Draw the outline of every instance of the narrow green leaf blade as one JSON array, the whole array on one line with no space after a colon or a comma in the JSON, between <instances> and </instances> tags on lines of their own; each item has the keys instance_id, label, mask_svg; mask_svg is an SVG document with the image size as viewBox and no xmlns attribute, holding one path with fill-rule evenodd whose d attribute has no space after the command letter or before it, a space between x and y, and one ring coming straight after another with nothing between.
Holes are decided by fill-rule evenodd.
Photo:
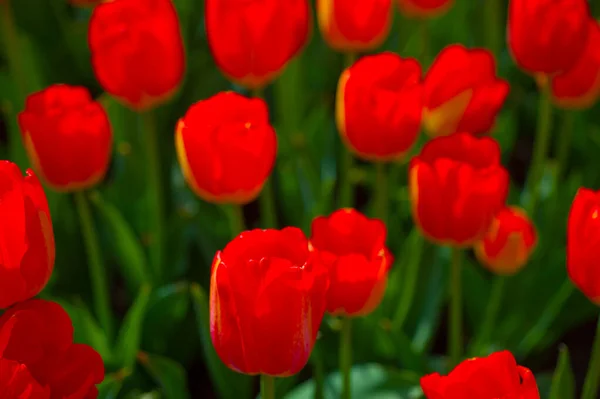
<instances>
[{"instance_id":1,"label":"narrow green leaf blade","mask_svg":"<svg viewBox=\"0 0 600 399\"><path fill-rule=\"evenodd\" d=\"M131 369L135 364L136 356L139 351L143 324L151 291L149 285L143 285L138 295L125 317L118 336L115 349L116 363L117 365Z\"/></svg>"},{"instance_id":2,"label":"narrow green leaf blade","mask_svg":"<svg viewBox=\"0 0 600 399\"><path fill-rule=\"evenodd\" d=\"M187 389L187 381L185 369L177 362L168 358L153 354L139 353L138 358L139 362L148 372L160 386L165 399L189 399L190 395Z\"/></svg>"},{"instance_id":3,"label":"narrow green leaf blade","mask_svg":"<svg viewBox=\"0 0 600 399\"><path fill-rule=\"evenodd\" d=\"M564 344L559 349L559 356L556 368L553 376L549 399L575 399L575 388L574 375L571 367L568 349Z\"/></svg>"}]
</instances>

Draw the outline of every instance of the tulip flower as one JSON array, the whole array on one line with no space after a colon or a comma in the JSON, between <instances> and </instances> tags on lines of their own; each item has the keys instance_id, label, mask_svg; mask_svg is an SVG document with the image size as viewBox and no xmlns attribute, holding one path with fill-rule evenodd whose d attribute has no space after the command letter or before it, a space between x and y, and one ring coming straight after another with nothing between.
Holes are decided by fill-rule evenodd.
<instances>
[{"instance_id":1,"label":"tulip flower","mask_svg":"<svg viewBox=\"0 0 600 399\"><path fill-rule=\"evenodd\" d=\"M584 109L589 108L594 105L600 96L600 24L594 20L590 19L588 24L589 30L587 45L584 51L576 63L568 71L552 76L550 85L553 98L555 103L563 108L580 109Z\"/></svg>"},{"instance_id":2,"label":"tulip flower","mask_svg":"<svg viewBox=\"0 0 600 399\"><path fill-rule=\"evenodd\" d=\"M178 18L172 0L114 0L101 3L94 8L89 24L88 40L91 53L92 66L98 80L106 91L135 110L147 110L168 100L174 93L180 84L185 70L185 55Z\"/></svg>"},{"instance_id":3,"label":"tulip flower","mask_svg":"<svg viewBox=\"0 0 600 399\"><path fill-rule=\"evenodd\" d=\"M50 399L50 388L42 385L32 377L26 365L20 363L15 361L0 358L0 393L6 398L41 399Z\"/></svg>"},{"instance_id":4,"label":"tulip flower","mask_svg":"<svg viewBox=\"0 0 600 399\"><path fill-rule=\"evenodd\" d=\"M494 57L490 51L485 49L468 49L460 45L450 45L443 49L434 61L425 77L424 84L424 106L423 119L426 132L433 137L448 135L460 131L464 131L479 135L489 132L493 127L497 116L504 103L509 92L509 83L496 75L496 67Z\"/></svg>"},{"instance_id":5,"label":"tulip flower","mask_svg":"<svg viewBox=\"0 0 600 399\"><path fill-rule=\"evenodd\" d=\"M401 12L407 16L425 18L437 16L446 12L453 4L455 0L398 0L398 2Z\"/></svg>"},{"instance_id":6,"label":"tulip flower","mask_svg":"<svg viewBox=\"0 0 600 399\"><path fill-rule=\"evenodd\" d=\"M403 59L390 51L376 55L363 57L342 73L338 86L336 106L336 117L339 131L348 147L358 156L366 160L389 161L402 157L409 151L417 139L420 128L422 109L421 69L419 63L411 58Z\"/></svg>"},{"instance_id":7,"label":"tulip flower","mask_svg":"<svg viewBox=\"0 0 600 399\"><path fill-rule=\"evenodd\" d=\"M96 386L104 380L104 366L100 355L93 349L86 345L73 343L73 327L69 316L57 303L41 300L29 300L16 305L6 311L0 318L0 352L0 361L8 361L12 366L19 369L19 375L22 380L21 384L28 384L31 388L44 393L50 391L50 398L95 398L98 394ZM0 366L0 389L2 385L3 375L6 371ZM40 398L48 397L40 394ZM35 396L26 396L33 399Z\"/></svg>"},{"instance_id":8,"label":"tulip flower","mask_svg":"<svg viewBox=\"0 0 600 399\"><path fill-rule=\"evenodd\" d=\"M585 50L589 28L589 12L587 0L510 0L508 14L508 23L507 32L509 49L513 58L518 66L533 75L542 74L550 75L567 71L573 67Z\"/></svg>"},{"instance_id":9,"label":"tulip flower","mask_svg":"<svg viewBox=\"0 0 600 399\"><path fill-rule=\"evenodd\" d=\"M205 0L206 30L209 46L218 67L231 80L250 89L260 89L277 77L288 62L301 50L308 38L310 23L310 10L307 0L250 0L242 2L235 0Z\"/></svg>"},{"instance_id":10,"label":"tulip flower","mask_svg":"<svg viewBox=\"0 0 600 399\"><path fill-rule=\"evenodd\" d=\"M273 168L276 156L277 144L276 134L269 122L268 110L265 102L258 98L248 98L233 92L223 92L194 104L178 122L176 134L176 145L179 162L186 180L194 192L201 198L209 202L241 204L248 203L257 197Z\"/></svg>"},{"instance_id":11,"label":"tulip flower","mask_svg":"<svg viewBox=\"0 0 600 399\"><path fill-rule=\"evenodd\" d=\"M289 376L297 373L305 366L311 353L324 312L328 282L326 269L317 262L302 231L296 228L289 227L282 230L255 230L243 232L215 256L212 267L210 289L210 329L213 344L219 357L229 368L245 374L262 374L270 376Z\"/></svg>"},{"instance_id":12,"label":"tulip flower","mask_svg":"<svg viewBox=\"0 0 600 399\"><path fill-rule=\"evenodd\" d=\"M323 264L329 269L330 286L327 297L327 312L335 315L354 316L362 316L371 313L380 303L384 295L388 273L393 261L392 255L385 245L386 237L386 227L381 220L368 218L354 209L345 208L334 212L328 217L321 216L314 219L311 226L311 245Z\"/></svg>"},{"instance_id":13,"label":"tulip flower","mask_svg":"<svg viewBox=\"0 0 600 399\"><path fill-rule=\"evenodd\" d=\"M362 51L374 49L380 46L388 35L392 19L392 0L362 0L351 2L344 0L317 0L317 12L320 30L326 42L333 48L339 51Z\"/></svg>"},{"instance_id":14,"label":"tulip flower","mask_svg":"<svg viewBox=\"0 0 600 399\"><path fill-rule=\"evenodd\" d=\"M59 191L69 191L82 190L96 185L104 176L108 168L112 147L112 135L110 123L106 113L101 105L92 99L88 91L84 87L63 85L53 85L29 96L26 101L25 110L19 114L18 120L28 154L37 173L53 188Z\"/></svg>"},{"instance_id":15,"label":"tulip flower","mask_svg":"<svg viewBox=\"0 0 600 399\"><path fill-rule=\"evenodd\" d=\"M45 194L38 180L32 171L27 171L26 177L22 176L17 166L9 161L0 161L0 181L2 188L0 195L0 211L2 222L0 226L0 245L2 255L0 259L0 309L4 309L17 303L31 298L39 293L44 287L49 279L53 269L55 257L55 248L52 224Z\"/></svg>"},{"instance_id":16,"label":"tulip flower","mask_svg":"<svg viewBox=\"0 0 600 399\"><path fill-rule=\"evenodd\" d=\"M463 361L446 376L435 373L427 375L421 378L421 385L426 399L442 399L475 398L479 399L498 398L541 399L534 376L530 370L517 364L513 355L507 351L501 351L484 358L473 358Z\"/></svg>"}]
</instances>

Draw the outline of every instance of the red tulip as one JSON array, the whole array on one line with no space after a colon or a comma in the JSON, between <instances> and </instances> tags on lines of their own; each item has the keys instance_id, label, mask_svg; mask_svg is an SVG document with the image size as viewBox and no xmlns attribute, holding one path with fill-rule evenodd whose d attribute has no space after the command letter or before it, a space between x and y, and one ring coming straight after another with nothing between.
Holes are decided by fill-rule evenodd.
<instances>
[{"instance_id":1,"label":"red tulip","mask_svg":"<svg viewBox=\"0 0 600 399\"><path fill-rule=\"evenodd\" d=\"M493 127L496 118L509 92L509 83L496 76L496 67L494 58L491 52L485 49L468 49L460 45L451 45L443 49L434 61L427 74L424 81L425 103L423 118L427 133L433 137L446 135L461 131L464 131L479 135L489 132Z\"/></svg>"},{"instance_id":2,"label":"red tulip","mask_svg":"<svg viewBox=\"0 0 600 399\"><path fill-rule=\"evenodd\" d=\"M310 10L307 0L247 0L241 2L237 0L205 0L206 29L209 46L220 70L232 80L249 88L261 88L277 77L289 60L296 55L307 41L310 23Z\"/></svg>"},{"instance_id":3,"label":"red tulip","mask_svg":"<svg viewBox=\"0 0 600 399\"><path fill-rule=\"evenodd\" d=\"M409 185L413 217L417 225L426 237L441 244L448 244L461 247L468 247L484 237L498 211L503 208L508 193L509 177L507 172L500 163L500 149L498 143L489 137L477 138L468 133L459 133L433 139L424 146L420 154L412 159L409 166Z\"/></svg>"},{"instance_id":4,"label":"red tulip","mask_svg":"<svg viewBox=\"0 0 600 399\"><path fill-rule=\"evenodd\" d=\"M388 271L393 262L393 257L385 245L386 237L386 226L381 220L368 218L354 209L342 209L332 213L329 217L318 217L313 220L311 228L312 232L310 242L320 260L328 267L329 273L330 285L327 297L327 312L338 315L353 316L362 316L370 313L381 303L386 287Z\"/></svg>"},{"instance_id":5,"label":"red tulip","mask_svg":"<svg viewBox=\"0 0 600 399\"><path fill-rule=\"evenodd\" d=\"M593 106L600 96L600 24L590 18L589 25L589 33L586 48L577 62L572 68L565 72L552 77L551 82L552 95L556 103L565 108L584 109Z\"/></svg>"},{"instance_id":6,"label":"red tulip","mask_svg":"<svg viewBox=\"0 0 600 399\"><path fill-rule=\"evenodd\" d=\"M264 101L256 98L251 99L232 92L224 92L192 105L183 118L178 121L176 135L176 146L179 162L186 180L196 194L203 199L210 202L243 204L251 201L257 197L273 168L276 156L277 142L275 131L269 123L268 109Z\"/></svg>"},{"instance_id":7,"label":"red tulip","mask_svg":"<svg viewBox=\"0 0 600 399\"><path fill-rule=\"evenodd\" d=\"M600 242L600 191L595 192L585 188L580 188L573 201L568 219L567 240L567 272L572 282L595 304L600 305L600 271L598 255L598 250Z\"/></svg>"},{"instance_id":8,"label":"red tulip","mask_svg":"<svg viewBox=\"0 0 600 399\"><path fill-rule=\"evenodd\" d=\"M493 272L502 275L510 275L519 271L527 262L537 243L537 233L534 224L521 209L510 207L506 207L496 214L491 226L484 239L475 244L475 253L482 264Z\"/></svg>"},{"instance_id":9,"label":"red tulip","mask_svg":"<svg viewBox=\"0 0 600 399\"><path fill-rule=\"evenodd\" d=\"M336 117L339 131L348 147L361 158L369 160L389 161L401 157L407 153L416 141L420 129L422 106L421 68L417 61L411 58L403 59L390 51L376 55L364 57L342 73L338 86L336 106Z\"/></svg>"},{"instance_id":10,"label":"red tulip","mask_svg":"<svg viewBox=\"0 0 600 399\"><path fill-rule=\"evenodd\" d=\"M84 87L61 85L53 85L29 96L26 101L25 110L19 114L18 119L27 151L36 171L50 186L59 191L72 191L85 189L94 186L104 177L109 164L112 146L112 136L110 124L106 113L100 104L92 99L88 91Z\"/></svg>"},{"instance_id":11,"label":"red tulip","mask_svg":"<svg viewBox=\"0 0 600 399\"><path fill-rule=\"evenodd\" d=\"M102 3L95 7L90 20L88 39L92 57L92 65L97 78L106 91L136 110L144 110L149 109L169 99L178 87L183 77L185 69L185 54L177 14L171 0L114 0Z\"/></svg>"},{"instance_id":12,"label":"red tulip","mask_svg":"<svg viewBox=\"0 0 600 399\"><path fill-rule=\"evenodd\" d=\"M376 48L382 44L389 32L392 19L392 0L362 0L351 2L344 0L317 0L317 11L320 29L326 42L336 50L345 51L363 51Z\"/></svg>"},{"instance_id":13,"label":"red tulip","mask_svg":"<svg viewBox=\"0 0 600 399\"><path fill-rule=\"evenodd\" d=\"M455 0L398 0L400 9L402 13L408 16L425 18L439 15L445 13L453 4Z\"/></svg>"},{"instance_id":14,"label":"red tulip","mask_svg":"<svg viewBox=\"0 0 600 399\"><path fill-rule=\"evenodd\" d=\"M40 300L31 300L21 303L7 310L0 318L0 358L19 363L22 369L26 368L41 388L48 387L50 391L50 398L68 398L79 399L96 398L98 393L95 385L100 383L104 378L104 366L100 355L87 345L73 343L73 327L68 314L56 303Z\"/></svg>"},{"instance_id":15,"label":"red tulip","mask_svg":"<svg viewBox=\"0 0 600 399\"><path fill-rule=\"evenodd\" d=\"M0 309L6 308L18 302L26 300L38 294L48 282L54 266L55 252L54 238L51 219L45 194L38 180L30 169L24 179L16 165L7 161L0 161L0 220L0 278Z\"/></svg>"},{"instance_id":16,"label":"red tulip","mask_svg":"<svg viewBox=\"0 0 600 399\"><path fill-rule=\"evenodd\" d=\"M589 11L586 0L510 0L508 15L508 26L507 31L509 48L514 59L519 67L533 74L545 74L549 75L566 71L572 68L585 49L588 30Z\"/></svg>"},{"instance_id":17,"label":"red tulip","mask_svg":"<svg viewBox=\"0 0 600 399\"><path fill-rule=\"evenodd\" d=\"M255 230L244 232L228 244L223 251L217 252L212 266L210 290L210 325L212 341L218 355L228 367L245 374L264 374L276 376L288 376L299 372L307 362L313 347L324 312L328 281L327 272L310 251L308 241L300 229L290 227L282 230Z\"/></svg>"},{"instance_id":18,"label":"red tulip","mask_svg":"<svg viewBox=\"0 0 600 399\"><path fill-rule=\"evenodd\" d=\"M32 377L26 366L15 361L0 358L0 393L1 397L9 399L11 398L20 399L50 399L50 390L48 386L43 386Z\"/></svg>"},{"instance_id":19,"label":"red tulip","mask_svg":"<svg viewBox=\"0 0 600 399\"><path fill-rule=\"evenodd\" d=\"M540 397L535 379L530 370L517 364L512 354L507 351L501 351L484 358L473 358L464 361L446 376L434 373L421 378L421 385L426 399L539 399Z\"/></svg>"}]
</instances>

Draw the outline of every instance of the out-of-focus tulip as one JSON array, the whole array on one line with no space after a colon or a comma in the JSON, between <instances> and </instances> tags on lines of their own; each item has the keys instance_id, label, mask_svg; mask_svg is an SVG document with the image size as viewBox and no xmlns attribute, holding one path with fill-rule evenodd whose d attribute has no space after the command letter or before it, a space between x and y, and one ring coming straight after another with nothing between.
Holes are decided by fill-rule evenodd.
<instances>
[{"instance_id":1,"label":"out-of-focus tulip","mask_svg":"<svg viewBox=\"0 0 600 399\"><path fill-rule=\"evenodd\" d=\"M409 185L412 211L415 222L425 236L435 242L461 247L467 247L482 239L489 228L495 215L504 207L508 191L509 177L507 172L500 163L500 148L497 142L489 137L477 138L468 133L458 133L433 139L424 146L420 154L412 159L409 166Z\"/></svg>"},{"instance_id":2,"label":"out-of-focus tulip","mask_svg":"<svg viewBox=\"0 0 600 399\"><path fill-rule=\"evenodd\" d=\"M192 105L183 118L178 121L176 133L176 147L180 166L189 185L198 196L209 202L242 204L250 202L258 196L275 163L277 147L276 133L270 124L267 106L262 99L245 97L233 92L223 92Z\"/></svg>"},{"instance_id":3,"label":"out-of-focus tulip","mask_svg":"<svg viewBox=\"0 0 600 399\"><path fill-rule=\"evenodd\" d=\"M53 188L59 191L74 191L92 187L104 177L109 164L112 146L112 136L110 124L106 113L101 105L92 99L86 88L77 86L54 85L29 96L26 101L25 110L19 114L18 120L27 151L37 173Z\"/></svg>"},{"instance_id":4,"label":"out-of-focus tulip","mask_svg":"<svg viewBox=\"0 0 600 399\"><path fill-rule=\"evenodd\" d=\"M437 16L446 12L453 4L455 0L397 0L401 11L405 15L411 17L416 17L425 18Z\"/></svg>"},{"instance_id":5,"label":"out-of-focus tulip","mask_svg":"<svg viewBox=\"0 0 600 399\"><path fill-rule=\"evenodd\" d=\"M298 53L307 41L310 24L310 10L307 0L249 0L241 2L237 0L205 0L206 31L210 48L217 65L225 75L235 82L252 89L263 87L278 76L289 60Z\"/></svg>"},{"instance_id":6,"label":"out-of-focus tulip","mask_svg":"<svg viewBox=\"0 0 600 399\"><path fill-rule=\"evenodd\" d=\"M491 226L484 239L475 244L475 253L482 264L493 272L502 275L511 275L519 271L527 262L537 243L537 233L532 221L528 217L523 210L513 207L506 207L496 214Z\"/></svg>"},{"instance_id":7,"label":"out-of-focus tulip","mask_svg":"<svg viewBox=\"0 0 600 399\"><path fill-rule=\"evenodd\" d=\"M519 67L532 74L543 74L550 75L561 72L565 72L573 67L585 49L588 32L589 10L586 0L510 0L509 6L507 35L509 48L513 58Z\"/></svg>"},{"instance_id":8,"label":"out-of-focus tulip","mask_svg":"<svg viewBox=\"0 0 600 399\"><path fill-rule=\"evenodd\" d=\"M587 42L587 46L576 64L566 72L556 75L551 78L551 89L553 98L556 103L563 108L584 109L593 106L600 96L600 25L597 21L590 19L589 24L589 33Z\"/></svg>"},{"instance_id":9,"label":"out-of-focus tulip","mask_svg":"<svg viewBox=\"0 0 600 399\"><path fill-rule=\"evenodd\" d=\"M307 362L315 342L318 330L325 310L328 281L327 271L310 250L308 241L300 229L290 227L282 230L254 230L244 232L228 244L223 251L217 252L212 266L210 290L210 326L212 341L218 355L227 366L239 372L249 374L263 374L275 376L288 376L299 372Z\"/></svg>"},{"instance_id":10,"label":"out-of-focus tulip","mask_svg":"<svg viewBox=\"0 0 600 399\"><path fill-rule=\"evenodd\" d=\"M387 281L388 271L392 264L393 257L385 245L386 237L386 227L381 220L368 218L356 210L347 208L333 212L329 217L318 217L313 220L311 228L312 232L310 242L321 262L328 268L330 284L327 299L327 311L332 314L350 316L360 316L369 314L379 305L383 297Z\"/></svg>"},{"instance_id":11,"label":"out-of-focus tulip","mask_svg":"<svg viewBox=\"0 0 600 399\"><path fill-rule=\"evenodd\" d=\"M340 51L362 51L374 49L381 45L388 35L392 19L392 0L362 0L351 2L344 0L317 0L317 9L319 26L325 41L333 48Z\"/></svg>"},{"instance_id":12,"label":"out-of-focus tulip","mask_svg":"<svg viewBox=\"0 0 600 399\"><path fill-rule=\"evenodd\" d=\"M513 355L507 351L501 351L484 358L473 358L463 361L446 376L435 373L421 377L421 386L427 399L452 399L465 398L474 399L495 398L506 399L510 398L529 399L539 399L540 397L535 377L530 370L517 364Z\"/></svg>"},{"instance_id":13,"label":"out-of-focus tulip","mask_svg":"<svg viewBox=\"0 0 600 399\"><path fill-rule=\"evenodd\" d=\"M425 103L423 117L424 125L428 134L433 137L446 135L458 132L469 132L475 134L483 134L488 132L492 129L498 114L509 92L509 83L496 76L496 67L494 58L491 52L485 49L468 49L461 45L450 45L441 51L434 61L424 79Z\"/></svg>"},{"instance_id":14,"label":"out-of-focus tulip","mask_svg":"<svg viewBox=\"0 0 600 399\"><path fill-rule=\"evenodd\" d=\"M567 271L570 279L579 289L585 295L593 302L600 306L600 269L598 265L600 238L600 191L596 192L586 188L580 188L573 201L568 219L567 240Z\"/></svg>"},{"instance_id":15,"label":"out-of-focus tulip","mask_svg":"<svg viewBox=\"0 0 600 399\"><path fill-rule=\"evenodd\" d=\"M92 65L97 78L106 91L136 110L147 110L169 99L179 86L185 72L185 56L178 18L172 0L112 0L100 4L94 8L89 25L88 41L92 57Z\"/></svg>"},{"instance_id":16,"label":"out-of-focus tulip","mask_svg":"<svg viewBox=\"0 0 600 399\"><path fill-rule=\"evenodd\" d=\"M96 398L98 393L95 385L101 383L104 378L104 366L100 355L93 349L86 345L73 343L73 328L69 316L57 303L40 300L31 300L21 303L7 310L0 318L0 358L19 363L27 368L30 374L40 386L49 388L51 398Z\"/></svg>"},{"instance_id":17,"label":"out-of-focus tulip","mask_svg":"<svg viewBox=\"0 0 600 399\"><path fill-rule=\"evenodd\" d=\"M42 385L32 377L26 365L10 360L0 358L0 392L3 398L28 399L50 399L50 388Z\"/></svg>"},{"instance_id":18,"label":"out-of-focus tulip","mask_svg":"<svg viewBox=\"0 0 600 399\"><path fill-rule=\"evenodd\" d=\"M422 109L422 100L421 69L419 63L411 58L403 59L390 51L376 55L363 57L343 72L339 80L336 104L336 117L339 131L344 141L357 156L368 160L389 161L401 157L408 152L417 139L420 128Z\"/></svg>"},{"instance_id":19,"label":"out-of-focus tulip","mask_svg":"<svg viewBox=\"0 0 600 399\"><path fill-rule=\"evenodd\" d=\"M0 309L6 308L18 302L26 300L38 294L48 282L54 266L55 252L54 238L51 219L46 198L41 185L31 170L27 172L26 178L22 176L17 166L9 161L0 161L0 235L0 304Z\"/></svg>"}]
</instances>

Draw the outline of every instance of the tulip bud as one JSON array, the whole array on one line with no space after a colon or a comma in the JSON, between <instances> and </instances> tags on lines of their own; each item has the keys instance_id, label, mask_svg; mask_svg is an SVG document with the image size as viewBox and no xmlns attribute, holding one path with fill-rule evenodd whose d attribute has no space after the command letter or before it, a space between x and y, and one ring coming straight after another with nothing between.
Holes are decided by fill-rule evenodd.
<instances>
[{"instance_id":1,"label":"tulip bud","mask_svg":"<svg viewBox=\"0 0 600 399\"><path fill-rule=\"evenodd\" d=\"M108 168L112 147L112 132L106 112L100 104L92 99L88 91L83 87L63 85L54 85L27 97L25 110L19 114L18 120L28 154L36 171L51 187L58 191L73 191L86 189L92 187L102 180Z\"/></svg>"},{"instance_id":2,"label":"tulip bud","mask_svg":"<svg viewBox=\"0 0 600 399\"><path fill-rule=\"evenodd\" d=\"M358 156L367 160L390 161L400 158L409 151L417 139L420 129L422 106L421 68L417 61L411 58L403 59L390 51L376 55L363 57L343 72L339 80L336 103L336 117L339 131L346 145Z\"/></svg>"},{"instance_id":3,"label":"tulip bud","mask_svg":"<svg viewBox=\"0 0 600 399\"><path fill-rule=\"evenodd\" d=\"M400 11L405 15L411 17L416 17L425 18L437 16L447 12L449 8L454 4L454 0L398 0L399 2Z\"/></svg>"}]
</instances>

